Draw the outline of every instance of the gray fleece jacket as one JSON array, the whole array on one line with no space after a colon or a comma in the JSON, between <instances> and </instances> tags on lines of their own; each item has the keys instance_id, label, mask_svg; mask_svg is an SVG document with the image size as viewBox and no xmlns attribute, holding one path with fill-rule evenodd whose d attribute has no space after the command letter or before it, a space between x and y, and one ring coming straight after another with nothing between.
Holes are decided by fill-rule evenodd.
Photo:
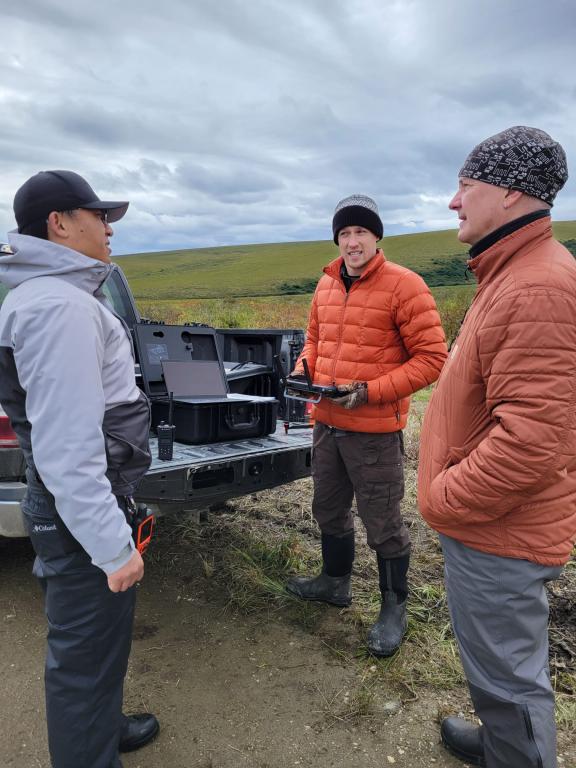
<instances>
[{"instance_id":1,"label":"gray fleece jacket","mask_svg":"<svg viewBox=\"0 0 576 768\"><path fill-rule=\"evenodd\" d=\"M112 267L68 248L37 238L12 233L9 239L12 253L0 254L0 280L11 288L0 310L0 401L12 422L28 464L29 478L36 477L54 497L57 512L70 532L90 556L94 564L110 575L128 561L134 548L130 528L114 494L130 494L150 463L148 444L149 404L135 383L133 352L127 329L108 304L100 289Z\"/></svg>"}]
</instances>

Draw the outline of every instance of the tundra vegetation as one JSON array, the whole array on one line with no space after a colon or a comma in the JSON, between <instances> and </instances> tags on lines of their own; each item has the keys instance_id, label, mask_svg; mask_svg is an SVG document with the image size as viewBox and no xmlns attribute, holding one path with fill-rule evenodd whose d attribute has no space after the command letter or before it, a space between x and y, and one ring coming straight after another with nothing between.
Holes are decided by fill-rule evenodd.
<instances>
[{"instance_id":1,"label":"tundra vegetation","mask_svg":"<svg viewBox=\"0 0 576 768\"><path fill-rule=\"evenodd\" d=\"M118 262L126 274L143 316L171 323L197 322L226 328L259 327L301 328L306 326L311 296L323 266L338 254L330 241L255 245L137 254L119 258ZM432 288L449 341L453 339L473 295L475 285L474 278L466 270L466 248L457 241L454 230L388 237L382 241L386 257L419 272ZM576 222L559 222L554 224L555 235L576 255Z\"/></svg>"},{"instance_id":2,"label":"tundra vegetation","mask_svg":"<svg viewBox=\"0 0 576 768\"><path fill-rule=\"evenodd\" d=\"M465 701L464 679L448 616L442 576L442 557L436 535L423 524L416 507L416 482L419 430L429 391L416 395L406 435L406 493L403 510L409 525L414 546L408 638L392 659L374 660L362 651L363 639L379 608L375 559L365 542L361 524L357 529L358 552L354 570L354 603L340 613L342 631L326 634L323 618L331 609L297 601L284 592L284 583L289 575L319 569L319 532L310 513L311 483L309 479L237 500L209 513L208 524L185 521L175 524L161 521L159 541L150 554L169 566L174 559L193 561L205 582L226 595L231 608L300 624L321 637L328 650L341 660L361 666L361 685L343 704L326 703L326 716L345 722L378 716L379 691L392 688L405 703L429 691L453 691ZM306 327L310 297L323 266L337 254L330 241L216 248L135 255L117 260L127 275L143 316L175 324L195 322L221 327ZM432 288L449 342L454 339L475 290L474 278L466 275L466 248L457 242L454 230L384 238L385 256L420 273ZM561 580L549 585L550 610L551 673L557 696L557 714L561 746L571 749L576 720L576 560L573 556ZM554 223L555 234L576 257L576 222ZM439 703L438 717L445 715Z\"/></svg>"}]
</instances>

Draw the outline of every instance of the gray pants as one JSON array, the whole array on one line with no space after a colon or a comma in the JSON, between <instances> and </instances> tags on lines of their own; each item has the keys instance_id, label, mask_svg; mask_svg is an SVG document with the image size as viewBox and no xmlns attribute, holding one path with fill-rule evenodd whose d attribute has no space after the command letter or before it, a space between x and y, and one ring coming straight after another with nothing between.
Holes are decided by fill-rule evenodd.
<instances>
[{"instance_id":1,"label":"gray pants","mask_svg":"<svg viewBox=\"0 0 576 768\"><path fill-rule=\"evenodd\" d=\"M440 538L444 554L446 590L452 622L475 710L483 725L483 741L487 768L556 768L556 732L554 710L554 696L549 677L548 648L548 603L544 585L547 581L560 577L561 566L544 566L525 560L495 556L475 550L441 534Z\"/></svg>"},{"instance_id":2,"label":"gray pants","mask_svg":"<svg viewBox=\"0 0 576 768\"><path fill-rule=\"evenodd\" d=\"M354 529L354 518L351 507L355 495L358 513L366 528L368 545L384 558L396 558L408 554L410 550L409 534L403 522L400 507L404 492L403 451L403 437L401 431L389 433L365 433L346 431L330 427L321 423L315 423L313 438L312 473L314 487L312 510L322 532L329 535L341 536Z\"/></svg>"},{"instance_id":3,"label":"gray pants","mask_svg":"<svg viewBox=\"0 0 576 768\"><path fill-rule=\"evenodd\" d=\"M48 623L47 653L45 671L46 709L49 749L53 768L122 768L118 752L122 715L123 684L130 650L135 601L135 588L116 594L109 591L106 574L91 564L89 557L63 525L56 513L52 497L45 493L29 493L23 505L25 518L36 555L33 572L38 577L45 594L45 606Z\"/></svg>"}]
</instances>

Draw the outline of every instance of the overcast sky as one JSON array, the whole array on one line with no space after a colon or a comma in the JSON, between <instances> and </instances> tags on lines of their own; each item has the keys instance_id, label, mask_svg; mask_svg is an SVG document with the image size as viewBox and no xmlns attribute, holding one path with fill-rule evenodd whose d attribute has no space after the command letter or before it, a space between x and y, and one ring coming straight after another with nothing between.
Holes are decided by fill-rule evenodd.
<instances>
[{"instance_id":1,"label":"overcast sky","mask_svg":"<svg viewBox=\"0 0 576 768\"><path fill-rule=\"evenodd\" d=\"M557 199L553 214L556 219L576 219L576 2L570 0L221 0L22 0L2 3L0 62L0 235L13 227L12 201L16 188L36 171L54 168L73 169L86 177L101 197L132 201L126 218L115 226L114 253L246 243L330 239L333 208L340 197L363 192L377 199L387 234L456 227L455 215L446 209L460 166L469 150L481 140L515 123L543 128L564 145L573 176Z\"/></svg>"}]
</instances>

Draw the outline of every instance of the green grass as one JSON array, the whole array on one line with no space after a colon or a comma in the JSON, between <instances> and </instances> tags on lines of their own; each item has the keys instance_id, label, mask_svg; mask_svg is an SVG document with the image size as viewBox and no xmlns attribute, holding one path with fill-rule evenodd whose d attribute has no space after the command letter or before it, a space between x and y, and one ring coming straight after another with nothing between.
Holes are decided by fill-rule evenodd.
<instances>
[{"instance_id":1,"label":"green grass","mask_svg":"<svg viewBox=\"0 0 576 768\"><path fill-rule=\"evenodd\" d=\"M576 729L576 700L573 696L569 696L565 694L556 694L556 721L558 726L572 732Z\"/></svg>"},{"instance_id":2,"label":"green grass","mask_svg":"<svg viewBox=\"0 0 576 768\"><path fill-rule=\"evenodd\" d=\"M247 298L235 297L203 299L137 299L137 305L142 316L154 320L161 320L170 324L181 324L187 322L202 322L216 327L233 328L301 328L307 326L311 295L298 295L296 296L283 296Z\"/></svg>"},{"instance_id":3,"label":"green grass","mask_svg":"<svg viewBox=\"0 0 576 768\"><path fill-rule=\"evenodd\" d=\"M287 296L241 298L235 297L212 299L164 299L158 300L140 299L137 303L142 316L152 320L161 321L171 324L182 324L188 322L199 322L221 328L306 328L311 299L311 295L291 295ZM444 286L432 288L448 340L451 341L455 336L475 290L475 283L458 286Z\"/></svg>"},{"instance_id":4,"label":"green grass","mask_svg":"<svg viewBox=\"0 0 576 768\"><path fill-rule=\"evenodd\" d=\"M306 290L307 281L319 279L324 265L337 256L337 249L331 241L252 245L160 252L118 257L118 262L126 274L136 298L150 300L274 296L284 293L283 284L302 284ZM458 282L465 283L464 273L467 248L457 241L456 230L448 230L387 237L382 241L386 257L419 272L434 276L443 284ZM576 238L576 221L556 223L553 228L559 240L572 240ZM450 274L443 277L442 265L449 267ZM462 276L458 278L460 258L462 265Z\"/></svg>"},{"instance_id":5,"label":"green grass","mask_svg":"<svg viewBox=\"0 0 576 768\"><path fill-rule=\"evenodd\" d=\"M380 596L376 577L365 578L361 573L354 577L354 602L352 607L341 612L342 620L358 638L358 648L355 654L361 665L371 669L378 679L411 689L425 685L446 690L461 684L464 680L454 638L451 633L444 588L442 582L414 584L409 605L409 628L406 640L395 655L386 659L374 659L363 650L362 638L376 619L380 605ZM263 615L278 614L310 631L315 631L323 613L322 605L300 601L288 594L285 588L286 581L293 573L317 573L320 569L317 544L311 545L293 531L278 538L278 531L261 539L252 532L234 530L234 519L228 518L233 527L227 529L228 546L222 551L223 557L218 569L232 604L244 613ZM360 699L348 702L347 715L360 714L369 701L369 688L359 692ZM349 655L347 648L334 645L329 648L337 657ZM361 562L359 571L365 570Z\"/></svg>"}]
</instances>

